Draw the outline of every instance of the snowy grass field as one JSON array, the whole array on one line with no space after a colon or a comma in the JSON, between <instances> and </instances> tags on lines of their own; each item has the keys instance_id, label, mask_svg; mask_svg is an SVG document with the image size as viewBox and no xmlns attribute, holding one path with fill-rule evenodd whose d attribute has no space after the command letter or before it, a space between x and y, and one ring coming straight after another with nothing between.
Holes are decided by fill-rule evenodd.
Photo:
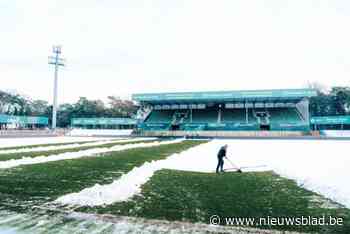
<instances>
[{"instance_id":1,"label":"snowy grass field","mask_svg":"<svg viewBox=\"0 0 350 234\"><path fill-rule=\"evenodd\" d=\"M141 217L152 219L163 219L175 221L185 221L207 223L211 216L215 214L221 217L253 217L257 218L269 216L276 217L322 216L323 215L337 217L350 218L350 211L332 202L313 192L301 188L292 180L280 177L271 171L265 172L229 173L218 176L211 173L203 173L172 170L161 170L156 173L149 182L143 186L142 193L125 202L118 202L105 206L83 207L79 211L94 213ZM266 225L260 228L287 230L303 232L346 233L350 231L349 222L347 226L326 228L317 226L295 226L275 227Z\"/></svg>"},{"instance_id":2,"label":"snowy grass field","mask_svg":"<svg viewBox=\"0 0 350 234\"><path fill-rule=\"evenodd\" d=\"M197 140L141 138L96 138L86 137L78 138L59 138L22 140L16 139L0 139L0 164L0 233L170 233L238 233L237 228L224 226L216 227L208 224L210 216L217 215L224 217L289 217L310 216L317 217L325 215L342 218L344 222L342 226L273 226L265 225L255 229L243 229L239 233L278 233L278 231L289 231L323 233L350 233L350 187L347 181L350 176L350 157L345 154L349 141L323 140L223 140L201 141ZM222 144L228 144L228 158L243 169L243 173L237 173L233 169L218 175L214 173L216 162L216 153ZM233 167L226 160L224 168L228 169Z\"/></svg>"},{"instance_id":3,"label":"snowy grass field","mask_svg":"<svg viewBox=\"0 0 350 234\"><path fill-rule=\"evenodd\" d=\"M107 150L115 146L126 145L132 143L142 143L155 141L152 139L145 139L141 138L139 139L129 139L101 141L95 142L67 144L63 145L47 145L44 147L19 148L14 149L0 150L0 161L16 160L21 159L31 159L37 157L45 157L55 155L62 155L66 153L83 152L87 150L94 149L105 149Z\"/></svg>"}]
</instances>

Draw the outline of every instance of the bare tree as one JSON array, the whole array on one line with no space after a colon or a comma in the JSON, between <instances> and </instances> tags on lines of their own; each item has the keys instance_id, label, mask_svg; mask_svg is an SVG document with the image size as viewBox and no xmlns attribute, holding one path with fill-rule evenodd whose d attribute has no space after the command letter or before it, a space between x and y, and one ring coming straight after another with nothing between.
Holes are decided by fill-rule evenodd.
<instances>
[{"instance_id":1,"label":"bare tree","mask_svg":"<svg viewBox=\"0 0 350 234\"><path fill-rule=\"evenodd\" d=\"M330 92L329 88L327 88L327 86L319 82L315 81L307 81L306 87L310 89L314 89L319 93L321 93L326 94Z\"/></svg>"}]
</instances>

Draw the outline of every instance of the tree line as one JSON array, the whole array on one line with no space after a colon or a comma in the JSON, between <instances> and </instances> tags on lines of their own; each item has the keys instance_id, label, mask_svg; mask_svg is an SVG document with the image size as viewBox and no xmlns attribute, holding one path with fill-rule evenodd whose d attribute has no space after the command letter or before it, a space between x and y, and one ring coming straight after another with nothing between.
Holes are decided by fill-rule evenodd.
<instances>
[{"instance_id":1,"label":"tree line","mask_svg":"<svg viewBox=\"0 0 350 234\"><path fill-rule=\"evenodd\" d=\"M137 106L132 101L124 100L114 96L108 96L108 100L107 104L100 100L90 100L85 97L80 97L76 103L66 103L59 105L57 112L57 127L69 127L72 118L79 118L102 117L110 118L125 117L134 117L137 110ZM52 106L47 101L41 100L32 100L31 98L18 94L0 91L0 114L16 115L23 116L43 116L49 118L49 123L51 123L52 113Z\"/></svg>"},{"instance_id":2,"label":"tree line","mask_svg":"<svg viewBox=\"0 0 350 234\"><path fill-rule=\"evenodd\" d=\"M127 100L123 100L117 97L109 96L107 106L102 100L90 100L85 97L80 97L78 101L72 104L70 103L61 104L58 108L58 113L57 126L62 127L68 127L72 118L77 118L82 117L86 118L93 117L104 117L108 118L123 117L132 117L136 114L137 106L131 101ZM313 88L317 90L317 96L310 98L310 112L311 116L323 116L346 115L350 115L350 87L334 87L329 91L324 91L317 85L310 85L310 88ZM37 116L44 116L49 118L49 122L51 122L52 110L52 106L47 101L41 100L32 100L31 98L18 94L0 91L0 113L12 115Z\"/></svg>"}]
</instances>

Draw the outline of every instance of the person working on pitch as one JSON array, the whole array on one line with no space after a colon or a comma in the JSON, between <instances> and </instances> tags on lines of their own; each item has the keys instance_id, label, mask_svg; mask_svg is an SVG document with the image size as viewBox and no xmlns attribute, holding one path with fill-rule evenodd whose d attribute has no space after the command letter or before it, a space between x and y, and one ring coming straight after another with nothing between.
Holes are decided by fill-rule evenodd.
<instances>
[{"instance_id":1,"label":"person working on pitch","mask_svg":"<svg viewBox=\"0 0 350 234\"><path fill-rule=\"evenodd\" d=\"M228 145L225 145L221 147L217 155L218 161L218 163L216 169L216 173L223 172L224 172L223 168L224 164L224 157L228 160L233 167L233 168L230 169L235 169L237 172L242 173L242 170L240 168L233 164L233 162L229 160L226 156L226 153Z\"/></svg>"},{"instance_id":2,"label":"person working on pitch","mask_svg":"<svg viewBox=\"0 0 350 234\"><path fill-rule=\"evenodd\" d=\"M220 170L220 172L224 172L223 168L224 164L224 159L222 158L226 157L227 145L225 145L221 147L217 155L218 161L218 163L216 169L216 173L219 173L219 168Z\"/></svg>"}]
</instances>

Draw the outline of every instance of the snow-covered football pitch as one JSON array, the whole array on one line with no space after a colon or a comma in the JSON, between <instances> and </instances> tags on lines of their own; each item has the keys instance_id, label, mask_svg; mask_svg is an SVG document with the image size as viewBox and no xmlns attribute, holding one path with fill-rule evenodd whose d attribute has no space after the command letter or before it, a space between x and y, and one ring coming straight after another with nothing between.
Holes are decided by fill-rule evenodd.
<instances>
[{"instance_id":1,"label":"snow-covered football pitch","mask_svg":"<svg viewBox=\"0 0 350 234\"><path fill-rule=\"evenodd\" d=\"M232 227L221 227L205 226L208 222L204 217L215 215L209 212L209 207L200 196L195 199L185 197L195 195L193 191L186 195L189 189L199 185L198 192L209 183L223 183L224 193L219 189L205 189L208 196L219 198L210 202L220 204L220 196L233 194L228 204L233 204L237 193L236 187L230 192L230 185L242 180L241 189L250 202L249 192L254 196L260 196L264 201L274 194L274 199L284 192L288 200L300 193L300 198L295 205L307 203L300 208L312 215L314 211L309 209L312 203L316 215L329 211L333 215L340 211L342 217L348 218L350 203L349 169L350 159L348 153L349 140L273 139L221 139L204 141L179 139L129 138L51 137L47 138L0 139L0 231L11 233L66 232L108 232L112 233L135 232L166 233L170 231L187 232L236 232ZM153 199L159 199L159 204L163 203L162 196L168 196L173 200L179 198L164 190L171 189L171 183L184 193L179 210L175 211L183 216L170 215L166 218L162 210L170 209L154 207L154 213L159 215L151 215L147 213L147 198L151 204ZM223 167L228 170L223 174L214 174L217 161L216 155L221 146L228 144L228 159ZM83 214L96 213L102 214L111 213L115 215L145 217L143 222L125 218L121 222L103 218L99 215L88 216ZM204 223L200 226L190 227L184 223L171 227L169 223L149 222L155 219L164 219L174 221ZM282 209L294 205L294 203L278 205L273 204L266 209ZM242 167L243 174L234 173L234 166ZM197 214L185 216L185 212L192 212L192 201ZM302 229L272 227L275 229L305 231ZM56 216L47 220L49 216L48 212L57 212ZM162 192L162 180L166 177L167 182ZM250 215L256 212L249 202ZM276 186L280 181L291 187ZM340 233L349 229L349 225L345 228L336 230ZM264 215L281 214L272 211ZM237 210L231 214L240 216L247 213L237 214ZM271 202L259 205L265 206ZM184 229L178 228L182 225Z\"/></svg>"}]
</instances>

